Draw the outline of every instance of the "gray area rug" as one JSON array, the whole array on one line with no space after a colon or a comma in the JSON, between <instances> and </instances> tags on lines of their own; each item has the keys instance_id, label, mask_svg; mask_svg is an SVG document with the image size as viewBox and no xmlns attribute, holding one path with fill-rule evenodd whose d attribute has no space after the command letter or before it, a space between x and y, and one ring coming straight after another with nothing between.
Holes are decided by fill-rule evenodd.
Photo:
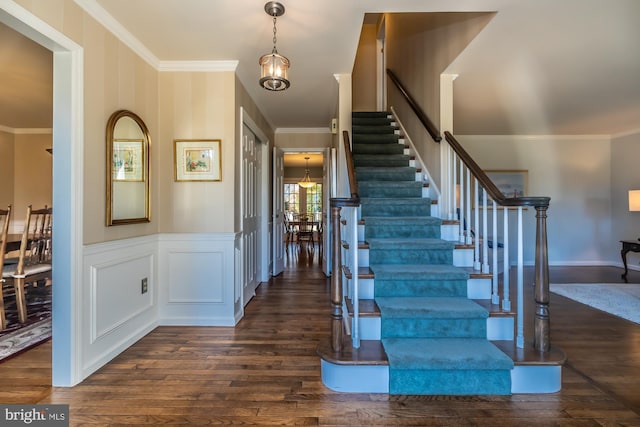
<instances>
[{"instance_id":1,"label":"gray area rug","mask_svg":"<svg viewBox=\"0 0 640 427\"><path fill-rule=\"evenodd\" d=\"M0 361L43 342L51 337L51 318L38 321L27 326L5 335L0 341Z\"/></svg>"},{"instance_id":2,"label":"gray area rug","mask_svg":"<svg viewBox=\"0 0 640 427\"><path fill-rule=\"evenodd\" d=\"M557 294L606 312L631 321L640 324L640 284L613 284L609 283L601 284L590 284L579 283L575 284L550 284L550 291Z\"/></svg>"}]
</instances>

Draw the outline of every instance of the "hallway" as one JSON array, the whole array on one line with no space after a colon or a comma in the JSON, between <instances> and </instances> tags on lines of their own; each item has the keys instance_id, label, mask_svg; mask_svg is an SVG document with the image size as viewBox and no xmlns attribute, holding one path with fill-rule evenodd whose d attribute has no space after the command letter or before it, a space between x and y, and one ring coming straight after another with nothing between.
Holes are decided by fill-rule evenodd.
<instances>
[{"instance_id":1,"label":"hallway","mask_svg":"<svg viewBox=\"0 0 640 427\"><path fill-rule=\"evenodd\" d=\"M561 297L552 296L553 343L567 352L569 363L563 370L563 390L558 394L536 395L439 397L435 396L391 396L376 394L343 394L329 390L321 383L319 359L315 352L317 344L328 337L329 319L329 281L321 271L317 258L311 260L304 251L287 259L284 273L259 286L256 296L247 306L244 319L235 327L159 327L75 388L53 388L49 386L51 344L47 343L0 365L0 403L70 403L71 425L207 425L211 424L372 426L377 425L583 426L592 425L640 425L640 385L637 380L640 372L640 326L588 308ZM609 282L619 281L620 269L609 267L556 268L551 269L551 281L578 282L592 281ZM640 273L630 272L630 282L640 282ZM526 283L532 273L528 268Z\"/></svg>"}]
</instances>

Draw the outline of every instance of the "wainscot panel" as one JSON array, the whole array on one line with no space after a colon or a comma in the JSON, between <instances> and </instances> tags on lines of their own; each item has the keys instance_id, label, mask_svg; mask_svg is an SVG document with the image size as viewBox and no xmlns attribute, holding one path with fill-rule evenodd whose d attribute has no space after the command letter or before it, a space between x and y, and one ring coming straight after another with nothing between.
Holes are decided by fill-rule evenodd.
<instances>
[{"instance_id":1,"label":"wainscot panel","mask_svg":"<svg viewBox=\"0 0 640 427\"><path fill-rule=\"evenodd\" d=\"M240 233L195 234L197 233L179 234L163 234L159 236L159 324L167 325L234 326L242 316L241 308L236 302L238 298L236 286L236 262L235 249L240 237Z\"/></svg>"},{"instance_id":2,"label":"wainscot panel","mask_svg":"<svg viewBox=\"0 0 640 427\"><path fill-rule=\"evenodd\" d=\"M157 326L157 288L156 279L157 235L108 242L85 246L84 250L82 299L82 321L79 326L82 339L82 378L88 376Z\"/></svg>"}]
</instances>

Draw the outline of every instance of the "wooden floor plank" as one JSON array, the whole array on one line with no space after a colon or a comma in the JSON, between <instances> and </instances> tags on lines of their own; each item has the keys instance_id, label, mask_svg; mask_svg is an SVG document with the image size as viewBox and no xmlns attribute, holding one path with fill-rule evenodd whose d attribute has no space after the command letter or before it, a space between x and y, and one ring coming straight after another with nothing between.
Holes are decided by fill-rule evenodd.
<instances>
[{"instance_id":1,"label":"wooden floor plank","mask_svg":"<svg viewBox=\"0 0 640 427\"><path fill-rule=\"evenodd\" d=\"M47 403L70 404L71 426L141 425L230 425L413 426L639 426L640 421L640 326L556 295L551 295L551 342L568 357L563 372L563 388L559 393L503 396L392 396L366 393L350 394L331 391L322 385L317 347L327 342L329 335L328 279L321 272L317 258L311 260L301 253L291 257L284 272L258 288L256 296L246 307L245 316L236 327L159 327L74 388L51 388L51 343L46 343L0 364L0 403ZM551 282L620 282L621 269L612 267L550 267ZM532 289L528 285L525 290L527 317L532 313ZM630 282L640 283L640 272L630 271ZM525 268L525 283L532 283L533 271Z\"/></svg>"}]
</instances>

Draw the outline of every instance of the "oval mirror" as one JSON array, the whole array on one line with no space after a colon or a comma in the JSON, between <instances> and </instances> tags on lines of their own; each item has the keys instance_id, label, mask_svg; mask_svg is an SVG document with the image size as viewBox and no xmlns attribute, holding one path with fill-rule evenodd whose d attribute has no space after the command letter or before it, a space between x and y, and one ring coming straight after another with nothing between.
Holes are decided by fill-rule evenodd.
<instances>
[{"instance_id":1,"label":"oval mirror","mask_svg":"<svg viewBox=\"0 0 640 427\"><path fill-rule=\"evenodd\" d=\"M112 114L107 124L106 134L107 160L107 188L106 221L107 226L147 222L150 220L149 169L149 156L150 140L147 127L140 117L128 110L119 110Z\"/></svg>"}]
</instances>

